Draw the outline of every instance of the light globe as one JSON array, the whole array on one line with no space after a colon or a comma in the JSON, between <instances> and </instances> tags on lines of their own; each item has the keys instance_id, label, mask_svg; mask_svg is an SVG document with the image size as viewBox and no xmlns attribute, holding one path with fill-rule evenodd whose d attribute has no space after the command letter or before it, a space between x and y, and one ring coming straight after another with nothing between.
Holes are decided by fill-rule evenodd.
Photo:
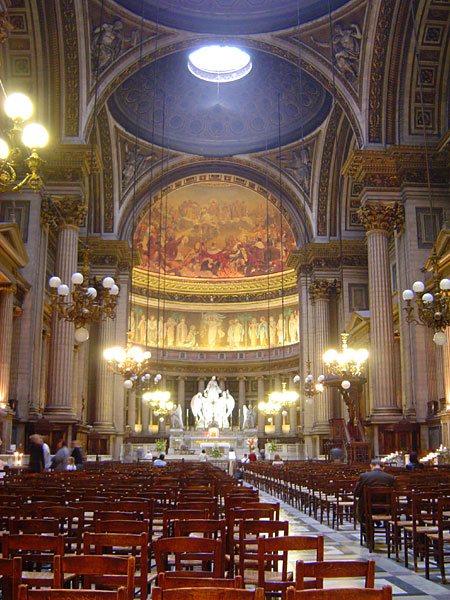
<instances>
[{"instance_id":1,"label":"light globe","mask_svg":"<svg viewBox=\"0 0 450 600\"><path fill-rule=\"evenodd\" d=\"M56 276L52 276L49 280L49 286L52 288L58 288L61 284L62 283L60 278Z\"/></svg>"},{"instance_id":2,"label":"light globe","mask_svg":"<svg viewBox=\"0 0 450 600\"><path fill-rule=\"evenodd\" d=\"M82 343L88 340L89 338L89 332L85 327L81 327L76 329L75 330L74 337L77 342Z\"/></svg>"},{"instance_id":3,"label":"light globe","mask_svg":"<svg viewBox=\"0 0 450 600\"><path fill-rule=\"evenodd\" d=\"M402 298L406 301L411 300L414 298L414 294L413 290L407 289L405 289L402 294Z\"/></svg>"},{"instance_id":4,"label":"light globe","mask_svg":"<svg viewBox=\"0 0 450 600\"><path fill-rule=\"evenodd\" d=\"M46 146L48 142L49 136L47 130L42 125L35 123L30 123L24 128L22 136L22 140L25 146L32 149L36 148L40 148Z\"/></svg>"},{"instance_id":5,"label":"light globe","mask_svg":"<svg viewBox=\"0 0 450 600\"><path fill-rule=\"evenodd\" d=\"M433 340L436 345L441 346L445 344L447 340L447 337L444 331L438 331L433 335Z\"/></svg>"},{"instance_id":6,"label":"light globe","mask_svg":"<svg viewBox=\"0 0 450 600\"><path fill-rule=\"evenodd\" d=\"M111 289L115 283L113 278L111 277L105 277L102 282L103 287L106 289Z\"/></svg>"},{"instance_id":7,"label":"light globe","mask_svg":"<svg viewBox=\"0 0 450 600\"><path fill-rule=\"evenodd\" d=\"M445 278L440 281L440 289L444 291L446 291L450 290L450 279Z\"/></svg>"},{"instance_id":8,"label":"light globe","mask_svg":"<svg viewBox=\"0 0 450 600\"><path fill-rule=\"evenodd\" d=\"M0 139L0 159L4 160L8 157L9 153L9 147L6 141L1 138Z\"/></svg>"},{"instance_id":9,"label":"light globe","mask_svg":"<svg viewBox=\"0 0 450 600\"><path fill-rule=\"evenodd\" d=\"M82 284L84 279L82 274L78 272L76 272L72 274L71 278L72 284L77 285L78 285Z\"/></svg>"},{"instance_id":10,"label":"light globe","mask_svg":"<svg viewBox=\"0 0 450 600\"><path fill-rule=\"evenodd\" d=\"M124 387L127 389L131 389L133 386L133 384L131 380L125 380L124 383Z\"/></svg>"},{"instance_id":11,"label":"light globe","mask_svg":"<svg viewBox=\"0 0 450 600\"><path fill-rule=\"evenodd\" d=\"M350 381L346 380L343 380L341 384L341 386L344 390L348 390L349 389L351 385Z\"/></svg>"},{"instance_id":12,"label":"light globe","mask_svg":"<svg viewBox=\"0 0 450 600\"><path fill-rule=\"evenodd\" d=\"M7 115L13 120L19 119L20 120L26 120L30 117L33 112L33 105L30 99L25 94L19 93L13 93L6 98L4 106L4 109Z\"/></svg>"},{"instance_id":13,"label":"light globe","mask_svg":"<svg viewBox=\"0 0 450 600\"><path fill-rule=\"evenodd\" d=\"M418 281L414 282L412 287L413 291L417 293L421 293L424 291L425 287L424 283L421 281Z\"/></svg>"}]
</instances>

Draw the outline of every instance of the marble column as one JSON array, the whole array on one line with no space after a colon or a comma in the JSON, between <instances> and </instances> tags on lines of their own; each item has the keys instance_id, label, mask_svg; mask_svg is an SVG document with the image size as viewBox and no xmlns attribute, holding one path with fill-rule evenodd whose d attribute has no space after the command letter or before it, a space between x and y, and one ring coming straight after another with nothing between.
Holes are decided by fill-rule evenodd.
<instances>
[{"instance_id":1,"label":"marble column","mask_svg":"<svg viewBox=\"0 0 450 600\"><path fill-rule=\"evenodd\" d=\"M297 435L297 407L298 401L294 405L289 406L289 431L290 435ZM293 377L291 374L289 377L289 390L296 390L297 386L293 382Z\"/></svg>"},{"instance_id":2,"label":"marble column","mask_svg":"<svg viewBox=\"0 0 450 600\"><path fill-rule=\"evenodd\" d=\"M181 408L181 412L183 421L183 424L187 426L187 423L184 423L186 411L185 394L185 383L186 377L182 376L181 376L179 377L178 378L178 389L177 398L178 404Z\"/></svg>"},{"instance_id":3,"label":"marble column","mask_svg":"<svg viewBox=\"0 0 450 600\"><path fill-rule=\"evenodd\" d=\"M150 416L150 406L147 404L143 402L142 407L142 431L143 435L147 436L149 434Z\"/></svg>"},{"instance_id":4,"label":"marble column","mask_svg":"<svg viewBox=\"0 0 450 600\"><path fill-rule=\"evenodd\" d=\"M260 375L257 379L257 383L258 403L265 401L264 377ZM258 410L257 425L258 431L258 435L263 436L265 433L265 415Z\"/></svg>"},{"instance_id":5,"label":"marble column","mask_svg":"<svg viewBox=\"0 0 450 600\"><path fill-rule=\"evenodd\" d=\"M282 434L282 429L283 421L282 410L279 410L274 416L275 434L280 435ZM281 383L281 377L277 375L275 378L275 391L280 392L282 388Z\"/></svg>"},{"instance_id":6,"label":"marble column","mask_svg":"<svg viewBox=\"0 0 450 600\"><path fill-rule=\"evenodd\" d=\"M127 425L131 428L131 433L135 433L136 419L136 395L134 390L128 390L128 404Z\"/></svg>"},{"instance_id":7,"label":"marble column","mask_svg":"<svg viewBox=\"0 0 450 600\"><path fill-rule=\"evenodd\" d=\"M202 394L205 389L205 379L203 378L199 378L198 381L198 392Z\"/></svg>"},{"instance_id":8,"label":"marble column","mask_svg":"<svg viewBox=\"0 0 450 600\"><path fill-rule=\"evenodd\" d=\"M11 360L12 342L13 320L13 293L14 289L11 285L0 288L0 321L1 325L0 330L0 405L3 409L8 406L9 396L9 388Z\"/></svg>"},{"instance_id":9,"label":"marble column","mask_svg":"<svg viewBox=\"0 0 450 600\"><path fill-rule=\"evenodd\" d=\"M324 373L323 355L330 347L330 301L337 296L339 289L339 283L335 280L315 279L310 282L309 290L313 311L314 333L313 364L315 381L319 375ZM315 398L314 404L315 414L315 420L313 428L314 433L329 435L329 420L332 416L332 390L326 387L323 392Z\"/></svg>"},{"instance_id":10,"label":"marble column","mask_svg":"<svg viewBox=\"0 0 450 600\"><path fill-rule=\"evenodd\" d=\"M402 208L396 203L384 203L366 202L359 212L360 218L367 231L368 266L369 276L369 306L371 318L370 329L370 351L369 355L372 398L372 422L394 422L401 411L397 405L395 389L394 360L394 335L392 305L392 293L390 279L390 268L388 242L389 237L394 230L402 221Z\"/></svg>"},{"instance_id":11,"label":"marble column","mask_svg":"<svg viewBox=\"0 0 450 600\"><path fill-rule=\"evenodd\" d=\"M103 357L104 350L113 346L113 321L109 319L99 322L98 348L97 355L99 359L97 370L97 391L96 395L94 425L95 430L104 433L114 433L113 420L113 407L112 403L113 397L113 380L114 376Z\"/></svg>"},{"instance_id":12,"label":"marble column","mask_svg":"<svg viewBox=\"0 0 450 600\"><path fill-rule=\"evenodd\" d=\"M71 391L73 376L74 324L60 318L53 313L51 328L49 377L49 390L45 412L50 420L66 422L76 420L72 406L72 396ZM55 200L53 204L57 207L55 219L58 225L58 235L56 253L55 275L71 288L71 276L77 269L79 226L85 214L85 205L79 197L69 197Z\"/></svg>"},{"instance_id":13,"label":"marble column","mask_svg":"<svg viewBox=\"0 0 450 600\"><path fill-rule=\"evenodd\" d=\"M238 403L239 411L239 421L238 426L242 429L244 424L243 409L245 404L246 394L246 377L238 377L239 387Z\"/></svg>"}]
</instances>

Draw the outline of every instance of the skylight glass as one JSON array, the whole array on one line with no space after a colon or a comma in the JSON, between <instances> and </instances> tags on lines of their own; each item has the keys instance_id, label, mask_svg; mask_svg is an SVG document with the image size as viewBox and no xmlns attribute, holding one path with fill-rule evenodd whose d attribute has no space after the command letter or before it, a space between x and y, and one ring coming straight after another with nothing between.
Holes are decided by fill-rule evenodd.
<instances>
[{"instance_id":1,"label":"skylight glass","mask_svg":"<svg viewBox=\"0 0 450 600\"><path fill-rule=\"evenodd\" d=\"M206 81L215 82L226 82L235 81L244 77L251 71L252 65L251 59L248 53L237 47L229 46L210 45L204 46L192 52L189 56L188 63L188 67L191 73L195 76Z\"/></svg>"}]
</instances>

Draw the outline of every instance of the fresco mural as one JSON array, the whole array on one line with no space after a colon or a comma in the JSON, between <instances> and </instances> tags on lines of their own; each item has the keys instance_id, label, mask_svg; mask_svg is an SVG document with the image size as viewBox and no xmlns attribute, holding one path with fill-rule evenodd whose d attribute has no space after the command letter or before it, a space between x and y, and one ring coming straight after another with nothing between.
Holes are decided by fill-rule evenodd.
<instances>
[{"instance_id":1,"label":"fresco mural","mask_svg":"<svg viewBox=\"0 0 450 600\"><path fill-rule=\"evenodd\" d=\"M271 347L283 346L283 333L285 346L299 341L299 324L297 306L284 307L284 329L281 308L270 310L269 315L266 310L228 313L222 312L176 312L165 308L164 315L156 309L150 308L146 319L147 309L133 305L131 317L131 340L135 343L144 345L178 349L227 350L256 349Z\"/></svg>"},{"instance_id":2,"label":"fresco mural","mask_svg":"<svg viewBox=\"0 0 450 600\"><path fill-rule=\"evenodd\" d=\"M254 191L232 184L197 184L172 191L168 197L152 205L150 220L147 208L135 230L135 247L140 250L143 260L141 269L174 276L217 279L222 278L243 278L279 272L289 253L295 249L295 240L288 224L284 219L281 227L279 211L269 202L268 212L266 200Z\"/></svg>"}]
</instances>

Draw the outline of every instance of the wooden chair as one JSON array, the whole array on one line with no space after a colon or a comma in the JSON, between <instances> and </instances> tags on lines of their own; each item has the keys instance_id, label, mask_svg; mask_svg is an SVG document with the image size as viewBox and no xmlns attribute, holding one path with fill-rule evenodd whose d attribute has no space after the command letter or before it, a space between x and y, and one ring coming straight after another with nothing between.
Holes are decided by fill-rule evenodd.
<instances>
[{"instance_id":1,"label":"wooden chair","mask_svg":"<svg viewBox=\"0 0 450 600\"><path fill-rule=\"evenodd\" d=\"M392 600L392 590L391 586L383 586L383 589L355 588L323 589L318 589L297 591L293 588L288 588L287 593L286 600Z\"/></svg>"},{"instance_id":2,"label":"wooden chair","mask_svg":"<svg viewBox=\"0 0 450 600\"><path fill-rule=\"evenodd\" d=\"M57 589L51 589L29 590L27 585L20 585L19 587L18 600L127 600L125 588L120 588L116 591L94 590L79 590Z\"/></svg>"},{"instance_id":3,"label":"wooden chair","mask_svg":"<svg viewBox=\"0 0 450 600\"><path fill-rule=\"evenodd\" d=\"M392 511L394 491L392 488L376 486L364 486L364 528L361 524L361 532L364 531L369 552L373 553L375 545L375 532L384 534L386 546L388 543L388 524L392 519Z\"/></svg>"},{"instance_id":4,"label":"wooden chair","mask_svg":"<svg viewBox=\"0 0 450 600\"><path fill-rule=\"evenodd\" d=\"M324 551L324 536L285 536L258 539L258 567L257 572L252 571L248 571L245 578L245 583L252 583L263 588L266 594L281 596L284 599L286 595L286 591L288 587L293 585L293 573L289 571L289 552L311 551L315 551L316 555L316 560L323 561Z\"/></svg>"},{"instance_id":5,"label":"wooden chair","mask_svg":"<svg viewBox=\"0 0 450 600\"><path fill-rule=\"evenodd\" d=\"M65 546L65 552L70 553L74 551L79 554L82 548L82 536L84 529L84 513L82 509L69 506L57 506L49 508L42 508L39 516L43 519L57 519L59 526L59 533L64 534Z\"/></svg>"},{"instance_id":6,"label":"wooden chair","mask_svg":"<svg viewBox=\"0 0 450 600\"><path fill-rule=\"evenodd\" d=\"M83 588L89 589L93 585L99 585L104 587L117 589L121 587L125 587L127 591L127 600L133 600L134 596L134 587L135 557L130 557L126 558L114 556L72 555L54 556L54 582L53 587L57 589L63 588L64 583L70 575L75 578L78 586L82 577Z\"/></svg>"},{"instance_id":7,"label":"wooden chair","mask_svg":"<svg viewBox=\"0 0 450 600\"><path fill-rule=\"evenodd\" d=\"M414 569L417 573L418 567L418 559L425 554L425 542L426 534L438 533L437 519L439 492L417 492L412 495L411 520L411 524L403 527L404 555L405 567L408 567L408 552L411 547L413 554Z\"/></svg>"},{"instance_id":8,"label":"wooden chair","mask_svg":"<svg viewBox=\"0 0 450 600\"><path fill-rule=\"evenodd\" d=\"M17 519L10 519L9 524L9 532L12 534L49 534L55 536L59 535L59 530L58 521L55 519L36 519L32 518L28 519L23 519L19 518Z\"/></svg>"},{"instance_id":9,"label":"wooden chair","mask_svg":"<svg viewBox=\"0 0 450 600\"><path fill-rule=\"evenodd\" d=\"M0 575L2 579L2 600L17 600L19 586L22 582L21 574L22 572L22 561L20 557L16 557L11 559L5 558L0 559Z\"/></svg>"},{"instance_id":10,"label":"wooden chair","mask_svg":"<svg viewBox=\"0 0 450 600\"><path fill-rule=\"evenodd\" d=\"M439 569L443 584L447 583L446 576L445 565L449 563L450 551L450 499L447 497L439 497L437 507L437 524L438 532L425 532L425 575L428 580L430 576L430 561L434 559Z\"/></svg>"},{"instance_id":11,"label":"wooden chair","mask_svg":"<svg viewBox=\"0 0 450 600\"><path fill-rule=\"evenodd\" d=\"M206 519L209 518L208 509L201 509L197 510L193 509L164 509L163 514L162 537L166 538L173 534L172 525L174 520Z\"/></svg>"},{"instance_id":12,"label":"wooden chair","mask_svg":"<svg viewBox=\"0 0 450 600\"><path fill-rule=\"evenodd\" d=\"M376 564L374 560L327 561L313 562L304 562L300 560L296 562L296 589L301 590L313 588L318 589L323 589L323 580L327 578L338 578L365 577L365 588L374 588L375 582L375 568ZM305 581L306 578L313 579L313 581Z\"/></svg>"},{"instance_id":13,"label":"wooden chair","mask_svg":"<svg viewBox=\"0 0 450 600\"><path fill-rule=\"evenodd\" d=\"M217 540L204 538L184 537L175 537L171 538L161 538L153 543L153 550L156 563L157 572L160 573L170 570L168 559L169 555L174 554L174 566L176 571L201 566L202 568L195 571L198 574L218 578L224 578L224 567L222 559L222 544L221 540ZM212 564L212 569L207 567Z\"/></svg>"},{"instance_id":14,"label":"wooden chair","mask_svg":"<svg viewBox=\"0 0 450 600\"><path fill-rule=\"evenodd\" d=\"M174 523L174 531L175 537L189 536L194 533L194 537L200 537L214 539L220 539L222 542L222 561L226 569L226 523L225 519L218 520L214 519L196 519L194 520L181 521L175 520Z\"/></svg>"},{"instance_id":15,"label":"wooden chair","mask_svg":"<svg viewBox=\"0 0 450 600\"><path fill-rule=\"evenodd\" d=\"M258 588L253 591L241 589L196 587L194 588L171 589L163 590L156 586L152 591L152 600L264 600L264 591Z\"/></svg>"},{"instance_id":16,"label":"wooden chair","mask_svg":"<svg viewBox=\"0 0 450 600\"><path fill-rule=\"evenodd\" d=\"M88 555L93 554L106 554L105 549L114 549L114 554L120 556L134 556L136 561L135 583L139 587L141 600L147 598L147 592L152 579L149 575L149 542L147 533L136 534L122 533L97 533L85 532L83 538L83 546L84 554Z\"/></svg>"},{"instance_id":17,"label":"wooden chair","mask_svg":"<svg viewBox=\"0 0 450 600\"><path fill-rule=\"evenodd\" d=\"M239 575L235 578L221 578L199 577L195 571L185 572L182 574L175 572L166 572L158 574L157 583L158 587L163 590L168 589L173 589L199 587L216 587L238 589L242 589L242 579ZM187 577L186 572L191 575Z\"/></svg>"},{"instance_id":18,"label":"wooden chair","mask_svg":"<svg viewBox=\"0 0 450 600\"><path fill-rule=\"evenodd\" d=\"M60 535L55 536L35 534L4 534L2 537L2 550L4 558L12 558L19 555L22 559L22 581L27 584L36 587L51 586L53 581L53 572L48 570L42 570L43 567L53 566L53 555L64 555L64 536Z\"/></svg>"}]
</instances>

